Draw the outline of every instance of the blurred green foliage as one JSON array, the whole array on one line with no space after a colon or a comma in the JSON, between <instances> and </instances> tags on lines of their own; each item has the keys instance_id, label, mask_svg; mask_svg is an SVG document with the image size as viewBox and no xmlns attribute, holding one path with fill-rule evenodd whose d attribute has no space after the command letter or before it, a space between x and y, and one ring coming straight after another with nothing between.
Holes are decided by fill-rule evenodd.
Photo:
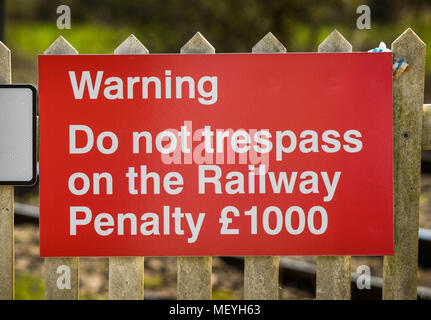
<instances>
[{"instance_id":1,"label":"blurred green foliage","mask_svg":"<svg viewBox=\"0 0 431 320\"><path fill-rule=\"evenodd\" d=\"M131 33L135 34L152 53L170 53L179 52L180 47L197 31L201 32L219 52L249 52L256 42L270 31L287 47L289 52L316 51L318 45L335 27L352 43L354 51L364 51L376 47L382 40L388 45L409 26L427 43L431 45L431 0L329 0L325 1L315 0L273 0L269 1L255 0L128 0L121 1L115 0L6 0L6 30L5 42L13 53L13 81L18 82L28 82L37 83L37 54L41 54L58 36L63 35L81 54L110 53ZM72 30L58 30L56 24L57 17L56 8L62 4L70 5L72 15ZM356 29L357 7L362 4L368 4L371 9L371 30ZM427 71L431 58L431 49L427 49ZM427 72L428 84L431 79L431 73Z\"/></svg>"},{"instance_id":2,"label":"blurred green foliage","mask_svg":"<svg viewBox=\"0 0 431 320\"><path fill-rule=\"evenodd\" d=\"M163 282L163 280L161 276L157 275L153 276L149 276L145 274L144 277L144 288L149 289L156 289L162 286Z\"/></svg>"},{"instance_id":3,"label":"blurred green foliage","mask_svg":"<svg viewBox=\"0 0 431 320\"><path fill-rule=\"evenodd\" d=\"M44 300L44 280L40 277L34 276L29 274L17 273L15 277L15 300Z\"/></svg>"},{"instance_id":4,"label":"blurred green foliage","mask_svg":"<svg viewBox=\"0 0 431 320\"><path fill-rule=\"evenodd\" d=\"M15 277L15 300L44 300L44 280L41 276L37 276L29 273L17 273ZM107 294L91 293L85 294L80 294L79 299L82 300L105 300L108 298Z\"/></svg>"},{"instance_id":5,"label":"blurred green foliage","mask_svg":"<svg viewBox=\"0 0 431 320\"><path fill-rule=\"evenodd\" d=\"M32 58L37 54L42 54L60 34L64 36L81 53L112 53L116 45L121 43L130 33L131 30L127 28L115 28L108 25L103 26L103 27L91 24L82 24L75 26L70 30L64 30L61 32L56 28L52 28L52 24L42 21L38 21L33 23L25 22L14 22L9 23L9 29L7 35L11 37L10 47L19 50L19 54L26 58Z\"/></svg>"},{"instance_id":6,"label":"blurred green foliage","mask_svg":"<svg viewBox=\"0 0 431 320\"><path fill-rule=\"evenodd\" d=\"M212 299L215 300L230 300L234 299L234 292L230 290L220 289L213 289L212 292Z\"/></svg>"}]
</instances>

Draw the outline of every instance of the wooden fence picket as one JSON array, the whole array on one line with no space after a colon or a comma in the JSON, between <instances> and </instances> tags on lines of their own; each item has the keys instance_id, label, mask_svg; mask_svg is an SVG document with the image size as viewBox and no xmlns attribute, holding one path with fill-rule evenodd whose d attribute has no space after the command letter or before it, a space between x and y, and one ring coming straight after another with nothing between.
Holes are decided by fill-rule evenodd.
<instances>
[{"instance_id":1,"label":"wooden fence picket","mask_svg":"<svg viewBox=\"0 0 431 320\"><path fill-rule=\"evenodd\" d=\"M109 257L109 299L114 300L139 300L144 298L144 257ZM145 46L133 35L131 35L115 49L114 54L147 54L149 53Z\"/></svg>"},{"instance_id":2,"label":"wooden fence picket","mask_svg":"<svg viewBox=\"0 0 431 320\"><path fill-rule=\"evenodd\" d=\"M79 258L75 257L69 258L45 258L45 299L50 300L77 300L79 297ZM57 55L66 54L79 54L62 36L58 37L44 53L45 54ZM60 103L58 107L62 107Z\"/></svg>"},{"instance_id":3,"label":"wooden fence picket","mask_svg":"<svg viewBox=\"0 0 431 320\"><path fill-rule=\"evenodd\" d=\"M316 299L329 300L347 300L351 298L351 283L350 256L316 256ZM335 29L318 47L318 52L352 52L352 45Z\"/></svg>"},{"instance_id":4,"label":"wooden fence picket","mask_svg":"<svg viewBox=\"0 0 431 320\"><path fill-rule=\"evenodd\" d=\"M0 186L0 300L14 299L14 186ZM0 42L0 83L7 84L11 83L11 52L4 44Z\"/></svg>"},{"instance_id":5,"label":"wooden fence picket","mask_svg":"<svg viewBox=\"0 0 431 320\"><path fill-rule=\"evenodd\" d=\"M267 299L274 300L279 298L279 256L246 256L244 263L244 299L254 299L259 300ZM269 31L252 49L252 53L285 53L287 50L277 38Z\"/></svg>"},{"instance_id":6,"label":"wooden fence picket","mask_svg":"<svg viewBox=\"0 0 431 320\"><path fill-rule=\"evenodd\" d=\"M196 300L194 299L210 300L212 296L212 257L177 257L177 299L184 300ZM180 54L215 54L215 48L198 32L180 49Z\"/></svg>"},{"instance_id":7,"label":"wooden fence picket","mask_svg":"<svg viewBox=\"0 0 431 320\"><path fill-rule=\"evenodd\" d=\"M393 81L393 105L394 169L394 256L384 256L383 277L383 299L417 299L418 244L419 210L422 140L423 128L423 114L425 65L425 59L426 47L424 42L409 28L393 42L391 47L394 58L403 58L409 65L409 70Z\"/></svg>"}]
</instances>

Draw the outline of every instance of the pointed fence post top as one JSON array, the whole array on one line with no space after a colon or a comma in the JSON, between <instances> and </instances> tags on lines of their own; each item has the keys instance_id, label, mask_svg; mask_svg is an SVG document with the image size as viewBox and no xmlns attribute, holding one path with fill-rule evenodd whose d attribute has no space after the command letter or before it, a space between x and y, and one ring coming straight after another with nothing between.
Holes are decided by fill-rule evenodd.
<instances>
[{"instance_id":1,"label":"pointed fence post top","mask_svg":"<svg viewBox=\"0 0 431 320\"><path fill-rule=\"evenodd\" d=\"M406 91L411 90L412 86L424 88L425 67L426 45L412 29L408 28L392 43L391 48L394 59L398 61L404 60L404 62L408 64L408 68L398 77L394 81L394 85L407 87ZM421 101L417 103L418 106L423 104L423 94Z\"/></svg>"},{"instance_id":2,"label":"pointed fence post top","mask_svg":"<svg viewBox=\"0 0 431 320\"><path fill-rule=\"evenodd\" d=\"M114 54L148 54L149 52L147 48L132 34L124 40L114 51Z\"/></svg>"},{"instance_id":3,"label":"pointed fence post top","mask_svg":"<svg viewBox=\"0 0 431 320\"><path fill-rule=\"evenodd\" d=\"M252 49L252 53L283 53L287 52L287 50L279 40L270 32L269 32L259 41L254 45Z\"/></svg>"},{"instance_id":4,"label":"pointed fence post top","mask_svg":"<svg viewBox=\"0 0 431 320\"><path fill-rule=\"evenodd\" d=\"M352 52L352 46L342 35L342 34L335 29L327 37L318 47L318 52Z\"/></svg>"},{"instance_id":5,"label":"pointed fence post top","mask_svg":"<svg viewBox=\"0 0 431 320\"><path fill-rule=\"evenodd\" d=\"M7 84L11 83L11 52L9 48L1 42L0 43L0 83Z\"/></svg>"},{"instance_id":6,"label":"pointed fence post top","mask_svg":"<svg viewBox=\"0 0 431 320\"><path fill-rule=\"evenodd\" d=\"M417 45L419 46L426 47L426 45L416 33L409 27L392 43L392 46L400 44L402 44L405 42L411 42L419 44Z\"/></svg>"},{"instance_id":7,"label":"pointed fence post top","mask_svg":"<svg viewBox=\"0 0 431 320\"><path fill-rule=\"evenodd\" d=\"M200 32L198 32L181 48L180 53L198 54L201 53L215 53L215 49L203 36Z\"/></svg>"},{"instance_id":8,"label":"pointed fence post top","mask_svg":"<svg viewBox=\"0 0 431 320\"><path fill-rule=\"evenodd\" d=\"M0 55L10 55L10 50L4 43L0 41Z\"/></svg>"},{"instance_id":9,"label":"pointed fence post top","mask_svg":"<svg viewBox=\"0 0 431 320\"><path fill-rule=\"evenodd\" d=\"M397 39L393 41L391 45L391 49L396 57L398 56L407 60L407 64L412 58L410 57L415 57L419 55L425 55L426 45L414 31L410 28L406 29Z\"/></svg>"},{"instance_id":10,"label":"pointed fence post top","mask_svg":"<svg viewBox=\"0 0 431 320\"><path fill-rule=\"evenodd\" d=\"M78 52L63 36L59 36L50 46L49 48L45 50L44 54L50 55L50 54L54 55L55 54L63 54L67 55L72 54L78 54Z\"/></svg>"}]
</instances>

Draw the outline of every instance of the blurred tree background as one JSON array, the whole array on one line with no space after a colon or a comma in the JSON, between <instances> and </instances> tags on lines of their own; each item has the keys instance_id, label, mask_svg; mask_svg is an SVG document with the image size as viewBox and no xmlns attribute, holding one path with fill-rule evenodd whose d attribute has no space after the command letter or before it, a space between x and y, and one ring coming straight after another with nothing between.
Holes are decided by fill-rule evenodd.
<instances>
[{"instance_id":1,"label":"blurred tree background","mask_svg":"<svg viewBox=\"0 0 431 320\"><path fill-rule=\"evenodd\" d=\"M427 0L329 0L325 1L315 0L308 1L298 0L127 0L120 1L115 0L6 0L5 21L5 43L12 50L13 82L28 82L37 84L37 54L41 54L61 34L82 54L110 54L132 32L153 53L177 53L182 45L197 31L201 32L215 48L217 52L249 52L256 42L270 31L292 52L303 52L316 51L319 43L336 27L351 43L354 51L366 51L375 47L383 40L390 48L390 43L409 26L431 47L431 1ZM367 4L371 9L371 30L358 30L355 23L359 16L356 12L357 6ZM57 30L57 7L62 4L71 6L71 30ZM427 47L427 72L426 101L431 102L431 73L429 68L431 61L431 49Z\"/></svg>"}]
</instances>

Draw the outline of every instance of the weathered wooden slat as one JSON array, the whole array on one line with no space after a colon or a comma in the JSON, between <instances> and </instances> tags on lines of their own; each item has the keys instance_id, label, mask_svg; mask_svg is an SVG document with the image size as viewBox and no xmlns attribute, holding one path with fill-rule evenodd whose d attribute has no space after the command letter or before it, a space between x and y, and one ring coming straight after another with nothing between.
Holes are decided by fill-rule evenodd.
<instances>
[{"instance_id":1,"label":"weathered wooden slat","mask_svg":"<svg viewBox=\"0 0 431 320\"><path fill-rule=\"evenodd\" d=\"M79 258L45 258L45 300L79 300Z\"/></svg>"},{"instance_id":2,"label":"weathered wooden slat","mask_svg":"<svg viewBox=\"0 0 431 320\"><path fill-rule=\"evenodd\" d=\"M177 300L210 300L212 296L212 285L211 281L212 269L212 257L177 257Z\"/></svg>"},{"instance_id":3,"label":"weathered wooden slat","mask_svg":"<svg viewBox=\"0 0 431 320\"><path fill-rule=\"evenodd\" d=\"M249 300L277 300L279 297L279 256L246 256L244 263L244 299Z\"/></svg>"},{"instance_id":4,"label":"weathered wooden slat","mask_svg":"<svg viewBox=\"0 0 431 320\"><path fill-rule=\"evenodd\" d=\"M351 298L351 286L350 277L351 275L350 256L318 256L316 259L316 299L323 300L347 300ZM318 52L352 52L352 45L335 29L318 47Z\"/></svg>"},{"instance_id":5,"label":"weathered wooden slat","mask_svg":"<svg viewBox=\"0 0 431 320\"><path fill-rule=\"evenodd\" d=\"M71 55L78 54L78 52L64 37L60 36L50 45L50 47L45 50L44 54L49 55Z\"/></svg>"},{"instance_id":6,"label":"weathered wooden slat","mask_svg":"<svg viewBox=\"0 0 431 320\"><path fill-rule=\"evenodd\" d=\"M132 34L124 40L114 51L114 54L148 54L149 52L147 48Z\"/></svg>"},{"instance_id":7,"label":"weathered wooden slat","mask_svg":"<svg viewBox=\"0 0 431 320\"><path fill-rule=\"evenodd\" d=\"M182 54L213 54L215 53L215 49L203 36L200 32L197 32L180 50L181 55Z\"/></svg>"},{"instance_id":8,"label":"weathered wooden slat","mask_svg":"<svg viewBox=\"0 0 431 320\"><path fill-rule=\"evenodd\" d=\"M351 298L350 266L350 256L316 256L316 299L321 300L347 300Z\"/></svg>"},{"instance_id":9,"label":"weathered wooden slat","mask_svg":"<svg viewBox=\"0 0 431 320\"><path fill-rule=\"evenodd\" d=\"M77 300L79 297L79 258L72 257L74 258L45 258L45 299L50 300ZM78 52L60 35L44 53L45 54L57 55L66 54L78 54Z\"/></svg>"},{"instance_id":10,"label":"weathered wooden slat","mask_svg":"<svg viewBox=\"0 0 431 320\"><path fill-rule=\"evenodd\" d=\"M14 298L14 190L13 186L0 186L0 300L10 300ZM11 54L9 49L4 44L0 42L0 83L7 84L11 83Z\"/></svg>"},{"instance_id":11,"label":"weathered wooden slat","mask_svg":"<svg viewBox=\"0 0 431 320\"><path fill-rule=\"evenodd\" d=\"M144 257L109 257L109 299L114 300L139 300L144 298ZM147 54L149 53L145 46L133 35L131 35L115 49L114 54Z\"/></svg>"},{"instance_id":12,"label":"weathered wooden slat","mask_svg":"<svg viewBox=\"0 0 431 320\"><path fill-rule=\"evenodd\" d=\"M144 257L109 257L109 300L140 300L144 298Z\"/></svg>"},{"instance_id":13,"label":"weathered wooden slat","mask_svg":"<svg viewBox=\"0 0 431 320\"><path fill-rule=\"evenodd\" d=\"M14 297L14 213L14 188L11 186L0 186L0 300L12 300Z\"/></svg>"},{"instance_id":14,"label":"weathered wooden slat","mask_svg":"<svg viewBox=\"0 0 431 320\"><path fill-rule=\"evenodd\" d=\"M420 38L409 28L393 42L391 47L394 58L404 58L409 65L409 70L393 81L393 107L394 113L393 117L394 153L394 256L384 256L383 275L383 299L417 299L418 239L420 183L420 176L422 141L425 63L426 46Z\"/></svg>"},{"instance_id":15,"label":"weathered wooden slat","mask_svg":"<svg viewBox=\"0 0 431 320\"><path fill-rule=\"evenodd\" d=\"M287 51L286 47L270 32L269 32L260 40L254 45L252 49L252 53L286 53Z\"/></svg>"},{"instance_id":16,"label":"weathered wooden slat","mask_svg":"<svg viewBox=\"0 0 431 320\"><path fill-rule=\"evenodd\" d=\"M265 300L263 299L276 300L279 296L279 256L246 256L244 262L244 299L251 300ZM252 49L252 53L285 53L287 50L277 38L269 31Z\"/></svg>"},{"instance_id":17,"label":"weathered wooden slat","mask_svg":"<svg viewBox=\"0 0 431 320\"><path fill-rule=\"evenodd\" d=\"M424 105L423 106L423 114L422 135L422 150L425 151L430 151L431 149L431 104L426 104Z\"/></svg>"},{"instance_id":18,"label":"weathered wooden slat","mask_svg":"<svg viewBox=\"0 0 431 320\"><path fill-rule=\"evenodd\" d=\"M212 285L211 281L212 269L212 257L177 257L177 299L182 300L193 300L197 299L206 300L210 300L212 296ZM215 48L198 32L179 50L183 54L196 54L215 53Z\"/></svg>"}]
</instances>

